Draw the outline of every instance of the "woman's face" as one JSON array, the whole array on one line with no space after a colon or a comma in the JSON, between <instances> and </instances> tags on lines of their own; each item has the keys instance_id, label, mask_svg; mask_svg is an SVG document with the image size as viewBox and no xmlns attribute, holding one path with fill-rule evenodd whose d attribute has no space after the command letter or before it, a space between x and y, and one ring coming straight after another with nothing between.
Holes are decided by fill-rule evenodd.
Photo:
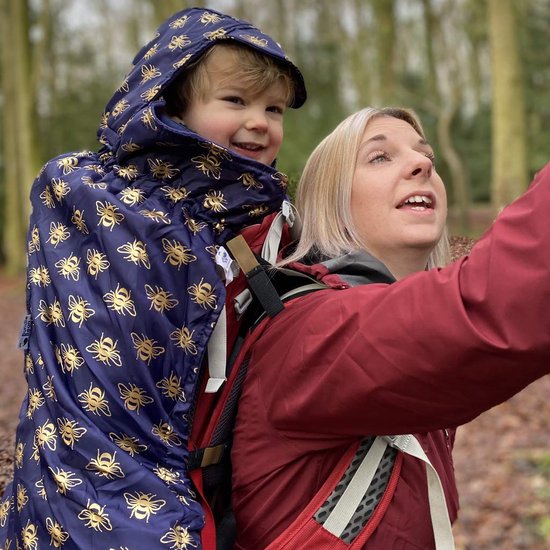
<instances>
[{"instance_id":1,"label":"woman's face","mask_svg":"<svg viewBox=\"0 0 550 550\"><path fill-rule=\"evenodd\" d=\"M446 193L443 182L435 169L432 147L407 122L388 116L372 119L367 127L360 146L352 184L351 211L355 226L367 250L381 260L398 254L414 252L426 253L426 259L441 236L445 225L447 213Z\"/></svg>"}]
</instances>

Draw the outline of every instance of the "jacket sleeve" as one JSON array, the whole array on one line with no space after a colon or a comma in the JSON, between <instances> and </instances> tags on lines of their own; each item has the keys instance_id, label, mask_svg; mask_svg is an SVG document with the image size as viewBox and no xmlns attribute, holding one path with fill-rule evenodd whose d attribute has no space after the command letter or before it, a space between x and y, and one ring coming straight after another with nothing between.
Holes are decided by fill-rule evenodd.
<instances>
[{"instance_id":1,"label":"jacket sleeve","mask_svg":"<svg viewBox=\"0 0 550 550\"><path fill-rule=\"evenodd\" d=\"M550 371L550 163L537 176L527 192L503 211L492 227L474 247L470 255L446 268L417 273L391 285L373 284L342 290L319 291L294 301L270 323L255 346L250 364L264 397L267 412L275 427L297 437L317 437L322 434L342 437L366 434L417 433L465 423L505 400Z\"/></svg>"}]
</instances>

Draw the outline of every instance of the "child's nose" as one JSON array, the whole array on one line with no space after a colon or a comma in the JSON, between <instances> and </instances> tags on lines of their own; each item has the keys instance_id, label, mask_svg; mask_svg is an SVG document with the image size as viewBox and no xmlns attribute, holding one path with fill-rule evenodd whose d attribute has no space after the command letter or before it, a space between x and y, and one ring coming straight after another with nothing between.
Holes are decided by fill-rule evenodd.
<instances>
[{"instance_id":1,"label":"child's nose","mask_svg":"<svg viewBox=\"0 0 550 550\"><path fill-rule=\"evenodd\" d=\"M267 131L268 127L268 120L266 114L263 109L251 109L247 115L247 119L244 127L250 130L263 131Z\"/></svg>"}]
</instances>

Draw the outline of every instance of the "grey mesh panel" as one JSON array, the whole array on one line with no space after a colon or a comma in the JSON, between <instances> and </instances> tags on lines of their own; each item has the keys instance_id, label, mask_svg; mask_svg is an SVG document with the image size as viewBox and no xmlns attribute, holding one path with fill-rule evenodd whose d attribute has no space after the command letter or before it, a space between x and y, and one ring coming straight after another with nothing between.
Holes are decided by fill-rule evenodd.
<instances>
[{"instance_id":1,"label":"grey mesh panel","mask_svg":"<svg viewBox=\"0 0 550 550\"><path fill-rule=\"evenodd\" d=\"M370 486L365 489L365 494L358 508L340 538L347 544L351 544L361 532L374 512L382 497L387 487L395 461L397 450L389 446L385 452ZM375 438L373 437L362 440L357 452L340 481L324 503L314 515L314 519L322 525L326 520L336 505L373 443Z\"/></svg>"}]
</instances>

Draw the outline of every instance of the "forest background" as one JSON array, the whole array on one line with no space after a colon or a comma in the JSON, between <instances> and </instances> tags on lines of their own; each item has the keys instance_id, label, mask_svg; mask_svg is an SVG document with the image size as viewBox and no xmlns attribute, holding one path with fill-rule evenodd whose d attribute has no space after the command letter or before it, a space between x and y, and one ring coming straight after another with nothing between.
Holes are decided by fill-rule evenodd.
<instances>
[{"instance_id":1,"label":"forest background","mask_svg":"<svg viewBox=\"0 0 550 550\"><path fill-rule=\"evenodd\" d=\"M399 105L418 111L437 156L437 168L447 185L450 202L450 234L477 238L489 226L496 213L526 189L533 175L550 159L550 0L215 0L200 2L173 0L0 0L0 308L1 400L0 419L0 479L3 483L9 474L16 415L24 390L21 360L12 343L24 308L23 279L30 186L41 165L56 154L81 149L97 150L96 132L105 104L122 81L137 50L150 39L159 23L175 11L198 4L247 19L277 39L304 74L310 95L304 107L285 116L285 139L277 167L291 177L291 194L310 151L343 117L364 106ZM550 381L548 377L461 429L455 458L462 497L461 518L455 529L460 549L543 549L550 545L550 436L548 428Z\"/></svg>"}]
</instances>

